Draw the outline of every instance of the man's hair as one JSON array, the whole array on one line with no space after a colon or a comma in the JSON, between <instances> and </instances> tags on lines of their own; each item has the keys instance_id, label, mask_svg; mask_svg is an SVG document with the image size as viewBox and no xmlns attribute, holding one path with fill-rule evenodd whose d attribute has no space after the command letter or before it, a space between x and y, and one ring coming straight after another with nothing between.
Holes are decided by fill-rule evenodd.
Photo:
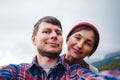
<instances>
[{"instance_id":1,"label":"man's hair","mask_svg":"<svg viewBox=\"0 0 120 80\"><path fill-rule=\"evenodd\" d=\"M62 31L62 26L60 21L55 17L51 16L46 16L44 17L39 20L38 21L34 26L33 33L33 35L36 35L38 31L39 25L43 22L49 23L55 25L56 25L61 28Z\"/></svg>"}]
</instances>

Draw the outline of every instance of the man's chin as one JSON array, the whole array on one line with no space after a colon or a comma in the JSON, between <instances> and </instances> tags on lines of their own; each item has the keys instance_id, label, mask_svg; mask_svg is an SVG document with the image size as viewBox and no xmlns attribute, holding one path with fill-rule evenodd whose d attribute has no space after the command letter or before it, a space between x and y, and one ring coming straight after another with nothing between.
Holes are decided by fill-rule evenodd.
<instances>
[{"instance_id":1,"label":"man's chin","mask_svg":"<svg viewBox=\"0 0 120 80\"><path fill-rule=\"evenodd\" d=\"M50 53L46 53L42 55L50 58L58 58L60 53L56 53L55 51L55 53L51 52L52 53L48 52Z\"/></svg>"},{"instance_id":2,"label":"man's chin","mask_svg":"<svg viewBox=\"0 0 120 80\"><path fill-rule=\"evenodd\" d=\"M51 58L55 58L59 57L59 56L61 52L61 50L54 50L56 49L52 50L44 50L38 49L39 54L43 56L45 56Z\"/></svg>"},{"instance_id":3,"label":"man's chin","mask_svg":"<svg viewBox=\"0 0 120 80\"><path fill-rule=\"evenodd\" d=\"M54 49L50 49L52 50L45 50L49 53L58 54L60 54L62 50Z\"/></svg>"}]
</instances>

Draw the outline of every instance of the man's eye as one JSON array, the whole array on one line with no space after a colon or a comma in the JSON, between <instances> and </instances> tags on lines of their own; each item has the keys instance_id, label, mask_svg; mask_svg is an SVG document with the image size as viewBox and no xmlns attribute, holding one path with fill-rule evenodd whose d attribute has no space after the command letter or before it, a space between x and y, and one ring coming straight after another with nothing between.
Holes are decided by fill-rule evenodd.
<instances>
[{"instance_id":1,"label":"man's eye","mask_svg":"<svg viewBox=\"0 0 120 80\"><path fill-rule=\"evenodd\" d=\"M57 31L57 35L62 35L62 33L58 32Z\"/></svg>"},{"instance_id":2,"label":"man's eye","mask_svg":"<svg viewBox=\"0 0 120 80\"><path fill-rule=\"evenodd\" d=\"M43 31L43 33L45 33L49 34L51 32L49 31Z\"/></svg>"}]
</instances>

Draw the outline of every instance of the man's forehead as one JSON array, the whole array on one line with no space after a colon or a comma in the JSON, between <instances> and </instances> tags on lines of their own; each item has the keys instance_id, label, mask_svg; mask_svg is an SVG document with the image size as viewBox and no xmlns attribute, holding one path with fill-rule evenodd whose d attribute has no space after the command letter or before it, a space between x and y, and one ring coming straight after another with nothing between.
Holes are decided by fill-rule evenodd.
<instances>
[{"instance_id":1,"label":"man's forehead","mask_svg":"<svg viewBox=\"0 0 120 80\"><path fill-rule=\"evenodd\" d=\"M43 22L39 25L39 29L53 29L62 31L60 27L56 25L50 24L52 23Z\"/></svg>"}]
</instances>

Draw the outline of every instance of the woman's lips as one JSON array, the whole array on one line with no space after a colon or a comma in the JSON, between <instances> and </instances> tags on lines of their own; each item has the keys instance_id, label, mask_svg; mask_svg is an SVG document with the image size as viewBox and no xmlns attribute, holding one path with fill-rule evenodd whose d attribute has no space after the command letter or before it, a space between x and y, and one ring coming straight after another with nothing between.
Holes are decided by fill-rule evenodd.
<instances>
[{"instance_id":1,"label":"woman's lips","mask_svg":"<svg viewBox=\"0 0 120 80\"><path fill-rule=\"evenodd\" d=\"M74 53L78 54L82 54L82 51L77 49L73 48Z\"/></svg>"}]
</instances>

